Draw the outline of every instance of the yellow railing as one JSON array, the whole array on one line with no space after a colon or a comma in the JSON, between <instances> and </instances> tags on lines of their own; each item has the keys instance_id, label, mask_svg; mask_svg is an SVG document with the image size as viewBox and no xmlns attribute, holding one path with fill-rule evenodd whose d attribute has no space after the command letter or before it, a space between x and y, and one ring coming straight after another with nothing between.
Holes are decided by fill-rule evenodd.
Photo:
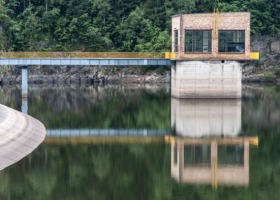
<instances>
[{"instance_id":1,"label":"yellow railing","mask_svg":"<svg viewBox=\"0 0 280 200\"><path fill-rule=\"evenodd\" d=\"M166 135L164 136L94 136L82 137L78 136L70 137L46 137L44 141L44 143L50 144L61 143L158 143L175 144L176 142L176 137L170 135ZM177 138L178 141L182 141L183 143L196 144L211 143L212 140L217 141L218 144L239 144L244 142L244 140L249 140L250 145L258 146L258 137L242 137L238 138L184 138Z\"/></svg>"},{"instance_id":2,"label":"yellow railing","mask_svg":"<svg viewBox=\"0 0 280 200\"><path fill-rule=\"evenodd\" d=\"M0 52L0 58L137 58L165 58L165 53L155 52Z\"/></svg>"},{"instance_id":3,"label":"yellow railing","mask_svg":"<svg viewBox=\"0 0 280 200\"><path fill-rule=\"evenodd\" d=\"M258 60L259 58L259 52L250 52L250 59L254 59Z\"/></svg>"},{"instance_id":4,"label":"yellow railing","mask_svg":"<svg viewBox=\"0 0 280 200\"><path fill-rule=\"evenodd\" d=\"M0 52L0 58L104 58L111 59L109 58L116 59L120 58L133 59L146 59L144 58L151 59L168 59L175 60L176 56L174 52L164 52L166 53L158 52ZM259 52L250 52L250 54L249 58L244 58L246 59L255 60L259 59ZM231 58L233 54L228 54L229 58ZM218 57L216 58L225 59L224 57L222 58ZM187 58L188 61L192 58Z\"/></svg>"},{"instance_id":5,"label":"yellow railing","mask_svg":"<svg viewBox=\"0 0 280 200\"><path fill-rule=\"evenodd\" d=\"M259 145L259 142L258 137L253 137L249 139L249 143L252 145L257 146Z\"/></svg>"},{"instance_id":6,"label":"yellow railing","mask_svg":"<svg viewBox=\"0 0 280 200\"><path fill-rule=\"evenodd\" d=\"M165 141L163 136L93 136L83 137L78 136L74 137L46 137L43 143L48 144L52 144L69 143L78 144L82 143L87 144L92 144L113 143L164 143Z\"/></svg>"},{"instance_id":7,"label":"yellow railing","mask_svg":"<svg viewBox=\"0 0 280 200\"><path fill-rule=\"evenodd\" d=\"M167 59L171 59L171 60L175 59L175 53L173 52L165 52L165 58Z\"/></svg>"},{"instance_id":8,"label":"yellow railing","mask_svg":"<svg viewBox=\"0 0 280 200\"><path fill-rule=\"evenodd\" d=\"M258 137L245 137L227 138L182 138L180 137L176 138L175 136L167 135L166 135L164 139L165 143L175 144L177 142L175 141L180 141L184 143L185 144L209 144L212 142L210 141L215 141L219 144L240 144L244 142L245 140L249 140L249 144L254 146L258 146L259 142Z\"/></svg>"}]
</instances>

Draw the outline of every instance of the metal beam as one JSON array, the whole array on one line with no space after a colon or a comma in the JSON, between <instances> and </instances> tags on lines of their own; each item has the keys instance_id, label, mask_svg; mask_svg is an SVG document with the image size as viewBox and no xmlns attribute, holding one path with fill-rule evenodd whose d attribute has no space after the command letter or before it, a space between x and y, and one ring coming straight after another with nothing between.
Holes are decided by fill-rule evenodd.
<instances>
[{"instance_id":1,"label":"metal beam","mask_svg":"<svg viewBox=\"0 0 280 200\"><path fill-rule=\"evenodd\" d=\"M154 58L139 58L141 59L133 58L119 58L121 59L112 58L106 59L108 58L0 58L0 66L5 66L10 65L15 66L19 65L22 66L22 98L28 98L28 67L26 66L33 65L38 65L61 66L66 66L64 65L73 66L139 66L156 65L167 66L171 65L172 61L168 59Z\"/></svg>"},{"instance_id":2,"label":"metal beam","mask_svg":"<svg viewBox=\"0 0 280 200\"><path fill-rule=\"evenodd\" d=\"M13 65L27 66L28 65L44 65L59 66L63 66L67 65L70 66L136 66L157 65L171 65L171 60L167 59L159 59L149 58L145 59L123 58L118 59L96 58L91 58L93 59L85 58L31 58L1 58L0 61L0 66Z\"/></svg>"},{"instance_id":3,"label":"metal beam","mask_svg":"<svg viewBox=\"0 0 280 200\"><path fill-rule=\"evenodd\" d=\"M170 134L171 131L169 129L165 130L151 129L47 129L46 135L48 136L63 137L84 136L157 136L161 135L161 136L165 135Z\"/></svg>"},{"instance_id":4,"label":"metal beam","mask_svg":"<svg viewBox=\"0 0 280 200\"><path fill-rule=\"evenodd\" d=\"M67 143L74 144L116 144L120 143L123 144L144 143L164 143L166 142L165 138L167 137L165 136L87 136L79 137L81 136L67 137L57 137L47 136L44 140L44 144L69 144Z\"/></svg>"}]
</instances>

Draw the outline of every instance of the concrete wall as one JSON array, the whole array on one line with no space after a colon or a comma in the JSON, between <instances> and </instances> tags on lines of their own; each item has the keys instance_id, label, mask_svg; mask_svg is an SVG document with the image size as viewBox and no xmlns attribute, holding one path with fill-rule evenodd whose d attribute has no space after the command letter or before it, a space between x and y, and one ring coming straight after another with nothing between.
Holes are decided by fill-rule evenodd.
<instances>
[{"instance_id":1,"label":"concrete wall","mask_svg":"<svg viewBox=\"0 0 280 200\"><path fill-rule=\"evenodd\" d=\"M218 37L214 37L214 13L204 14L193 14L179 15L173 16L172 21L172 31L179 30L179 36L180 40L179 45L179 51L176 55L176 59L187 60L210 60L208 59L216 60L240 60L249 59L250 55L250 12L231 12L227 13L219 13L218 18L218 22L217 26L218 30L245 30L245 53L233 53L235 52L227 53L218 53ZM185 30L212 30L212 52L206 53L185 53ZM172 35L172 40L174 43L174 35Z\"/></svg>"},{"instance_id":2,"label":"concrete wall","mask_svg":"<svg viewBox=\"0 0 280 200\"><path fill-rule=\"evenodd\" d=\"M179 98L241 98L241 84L242 68L238 62L231 61L227 61L223 63L219 61L176 61L176 65L171 67L171 96Z\"/></svg>"},{"instance_id":3,"label":"concrete wall","mask_svg":"<svg viewBox=\"0 0 280 200\"><path fill-rule=\"evenodd\" d=\"M217 100L205 99L198 99L188 100L190 99L180 100L172 97L171 102L171 125L176 135L192 138L209 137L234 137L238 136L241 131L241 99L221 99Z\"/></svg>"}]
</instances>

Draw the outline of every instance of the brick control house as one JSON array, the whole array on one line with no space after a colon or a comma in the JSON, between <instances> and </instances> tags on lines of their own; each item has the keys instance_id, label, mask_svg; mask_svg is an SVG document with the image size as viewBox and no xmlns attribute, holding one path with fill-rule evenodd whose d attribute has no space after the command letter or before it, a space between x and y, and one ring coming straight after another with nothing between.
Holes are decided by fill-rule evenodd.
<instances>
[{"instance_id":1,"label":"brick control house","mask_svg":"<svg viewBox=\"0 0 280 200\"><path fill-rule=\"evenodd\" d=\"M254 54L250 52L250 12L230 12L228 13L223 13L215 14L211 13L207 14L183 14L172 16L172 52L175 52L175 60L246 60L255 59Z\"/></svg>"}]
</instances>

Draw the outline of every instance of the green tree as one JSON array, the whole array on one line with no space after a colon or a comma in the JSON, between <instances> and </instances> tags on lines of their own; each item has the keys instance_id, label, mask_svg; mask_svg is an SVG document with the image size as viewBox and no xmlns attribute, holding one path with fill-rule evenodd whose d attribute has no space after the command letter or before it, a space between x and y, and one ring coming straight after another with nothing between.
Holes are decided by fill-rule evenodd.
<instances>
[{"instance_id":1,"label":"green tree","mask_svg":"<svg viewBox=\"0 0 280 200\"><path fill-rule=\"evenodd\" d=\"M165 28L170 34L171 30L171 18L173 15L180 14L186 14L191 13L196 11L196 7L195 6L196 0L178 0L180 1L174 0L165 0L164 4L163 5L165 8L166 17L165 20Z\"/></svg>"},{"instance_id":2,"label":"green tree","mask_svg":"<svg viewBox=\"0 0 280 200\"><path fill-rule=\"evenodd\" d=\"M23 35L24 41L24 48L27 50L40 50L41 38L42 38L41 31L42 26L41 19L36 15L38 15L38 11L36 11L35 7L31 4L29 4L29 5L19 17L21 18L20 22L19 22L21 29L21 34Z\"/></svg>"},{"instance_id":3,"label":"green tree","mask_svg":"<svg viewBox=\"0 0 280 200\"><path fill-rule=\"evenodd\" d=\"M220 1L219 6L220 11L223 12L235 12L246 11L246 12L250 11L251 13L251 30L252 34L268 34L278 36L280 36L280 29L279 18L277 14L275 14L279 11L280 7L280 1L276 0L271 1L261 0L255 0L241 1L243 2L236 0L226 0L224 1Z\"/></svg>"},{"instance_id":4,"label":"green tree","mask_svg":"<svg viewBox=\"0 0 280 200\"><path fill-rule=\"evenodd\" d=\"M157 27L153 25L152 21L148 19L145 17L145 13L143 9L139 7L137 7L134 11L130 13L130 15L126 18L118 25L116 29L119 36L117 40L121 41L120 48L123 51L152 51L157 50L158 45L154 46L157 43L156 38L161 37L161 38L165 36L163 33L160 37L160 29Z\"/></svg>"}]
</instances>

